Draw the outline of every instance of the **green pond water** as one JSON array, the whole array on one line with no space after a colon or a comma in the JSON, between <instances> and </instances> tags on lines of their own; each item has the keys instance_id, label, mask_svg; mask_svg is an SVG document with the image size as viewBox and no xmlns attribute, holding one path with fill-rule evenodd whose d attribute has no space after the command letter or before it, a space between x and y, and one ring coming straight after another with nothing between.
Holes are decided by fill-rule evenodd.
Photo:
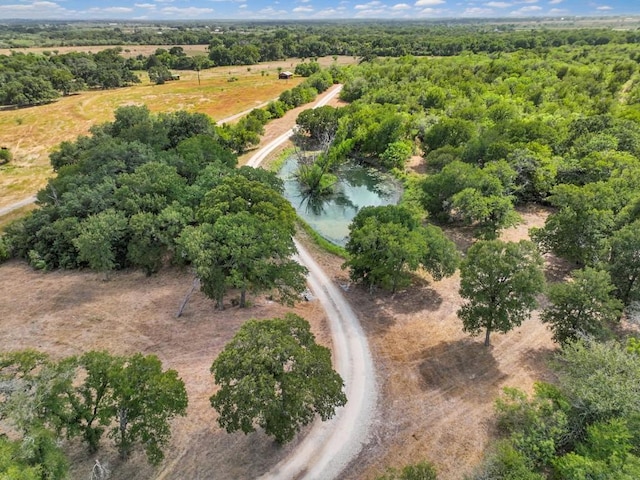
<instances>
[{"instance_id":1,"label":"green pond water","mask_svg":"<svg viewBox=\"0 0 640 480\"><path fill-rule=\"evenodd\" d=\"M344 246L348 239L349 225L359 210L366 206L379 206L397 204L402 194L402 188L399 182L389 174L380 172L373 168L352 163L344 164L337 173L338 181L334 188L335 193L320 200L305 196L300 190L300 185L293 176L297 168L297 161L294 155L285 162L278 175L284 181L285 187L284 195L291 203L299 214L312 228L329 241L335 244Z\"/></svg>"}]
</instances>

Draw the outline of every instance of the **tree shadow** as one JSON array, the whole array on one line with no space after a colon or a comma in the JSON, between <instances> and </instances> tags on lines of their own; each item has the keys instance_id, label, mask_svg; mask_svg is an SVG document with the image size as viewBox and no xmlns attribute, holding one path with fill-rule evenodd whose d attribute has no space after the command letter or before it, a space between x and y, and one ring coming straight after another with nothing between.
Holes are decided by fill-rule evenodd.
<instances>
[{"instance_id":1,"label":"tree shadow","mask_svg":"<svg viewBox=\"0 0 640 480\"><path fill-rule=\"evenodd\" d=\"M351 284L346 293L352 306L356 309L363 320L363 327L370 333L377 334L385 331L396 323L396 316L416 314L422 311L437 311L443 303L443 298L437 291L429 286L429 282L423 279L416 279L413 285L404 290L394 293L378 288L371 291L366 287L359 284Z\"/></svg>"},{"instance_id":2,"label":"tree shadow","mask_svg":"<svg viewBox=\"0 0 640 480\"><path fill-rule=\"evenodd\" d=\"M494 397L500 387L501 381L507 377L499 368L498 363L493 356L491 347L484 347L480 341L469 339L462 339L451 342L442 342L422 352L423 360L418 367L422 378L424 390L436 390L446 398L457 398L476 403L484 403L488 397Z\"/></svg>"},{"instance_id":3,"label":"tree shadow","mask_svg":"<svg viewBox=\"0 0 640 480\"><path fill-rule=\"evenodd\" d=\"M575 263L574 263L552 254L544 254L545 264L545 277L547 282L558 282L565 281L574 269L578 268Z\"/></svg>"},{"instance_id":4,"label":"tree shadow","mask_svg":"<svg viewBox=\"0 0 640 480\"><path fill-rule=\"evenodd\" d=\"M555 355L560 350L555 348L542 347L540 348L532 348L523 350L520 354L519 364L526 365L527 370L531 370L538 381L547 382L551 383L555 381L556 377L550 367L552 361Z\"/></svg>"}]
</instances>

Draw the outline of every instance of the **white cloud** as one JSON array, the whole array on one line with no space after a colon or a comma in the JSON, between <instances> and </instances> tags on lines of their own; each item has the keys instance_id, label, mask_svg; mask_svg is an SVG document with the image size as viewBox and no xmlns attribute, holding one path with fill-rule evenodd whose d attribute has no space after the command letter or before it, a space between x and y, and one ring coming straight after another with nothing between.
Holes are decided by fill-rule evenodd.
<instances>
[{"instance_id":1,"label":"white cloud","mask_svg":"<svg viewBox=\"0 0 640 480\"><path fill-rule=\"evenodd\" d=\"M414 5L417 7L426 6L432 6L439 5L445 3L445 0L417 0Z\"/></svg>"},{"instance_id":2,"label":"white cloud","mask_svg":"<svg viewBox=\"0 0 640 480\"><path fill-rule=\"evenodd\" d=\"M129 13L133 11L133 9L128 7L108 7L102 8L95 7L88 9L89 12L96 13Z\"/></svg>"},{"instance_id":3,"label":"white cloud","mask_svg":"<svg viewBox=\"0 0 640 480\"><path fill-rule=\"evenodd\" d=\"M34 2L16 4L0 5L0 18L38 18L42 19L71 18L76 17L80 12L64 8L57 3L46 1L32 1Z\"/></svg>"},{"instance_id":4,"label":"white cloud","mask_svg":"<svg viewBox=\"0 0 640 480\"><path fill-rule=\"evenodd\" d=\"M542 7L536 5L532 6L523 7L517 10L510 12L510 15L517 16L526 16L538 12L542 10Z\"/></svg>"},{"instance_id":5,"label":"white cloud","mask_svg":"<svg viewBox=\"0 0 640 480\"><path fill-rule=\"evenodd\" d=\"M247 4L242 4L237 8L244 9L248 8Z\"/></svg>"},{"instance_id":6,"label":"white cloud","mask_svg":"<svg viewBox=\"0 0 640 480\"><path fill-rule=\"evenodd\" d=\"M295 8L291 11L298 13L314 12L314 8L310 6L300 6Z\"/></svg>"},{"instance_id":7,"label":"white cloud","mask_svg":"<svg viewBox=\"0 0 640 480\"><path fill-rule=\"evenodd\" d=\"M488 7L497 8L505 8L513 6L513 4L512 3L497 1L493 1L483 4Z\"/></svg>"},{"instance_id":8,"label":"white cloud","mask_svg":"<svg viewBox=\"0 0 640 480\"><path fill-rule=\"evenodd\" d=\"M161 9L162 14L170 15L177 19L198 17L202 15L210 14L214 12L214 9L210 8L186 7L184 8L176 7L165 7Z\"/></svg>"},{"instance_id":9,"label":"white cloud","mask_svg":"<svg viewBox=\"0 0 640 480\"><path fill-rule=\"evenodd\" d=\"M355 17L378 17L386 13L385 9L377 8L371 8L369 9L360 10L360 11L356 13Z\"/></svg>"},{"instance_id":10,"label":"white cloud","mask_svg":"<svg viewBox=\"0 0 640 480\"><path fill-rule=\"evenodd\" d=\"M339 14L339 13L338 9L328 8L314 13L314 18L328 18L333 17Z\"/></svg>"},{"instance_id":11,"label":"white cloud","mask_svg":"<svg viewBox=\"0 0 640 480\"><path fill-rule=\"evenodd\" d=\"M569 14L569 10L565 9L553 8L549 10L549 14L552 15L565 15Z\"/></svg>"},{"instance_id":12,"label":"white cloud","mask_svg":"<svg viewBox=\"0 0 640 480\"><path fill-rule=\"evenodd\" d=\"M426 16L430 17L441 14L445 12L446 11L442 9L438 9L427 7L429 8L425 8L418 12L418 16Z\"/></svg>"},{"instance_id":13,"label":"white cloud","mask_svg":"<svg viewBox=\"0 0 640 480\"><path fill-rule=\"evenodd\" d=\"M537 0L522 0L519 2L517 3L523 3L527 4L532 3L536 3L539 1Z\"/></svg>"},{"instance_id":14,"label":"white cloud","mask_svg":"<svg viewBox=\"0 0 640 480\"><path fill-rule=\"evenodd\" d=\"M550 0L548 3L552 5L558 4L563 2L563 0Z\"/></svg>"},{"instance_id":15,"label":"white cloud","mask_svg":"<svg viewBox=\"0 0 640 480\"><path fill-rule=\"evenodd\" d=\"M473 17L478 16L488 16L493 14L494 12L492 9L488 8L475 7L471 7L466 9L462 12L462 16L469 16Z\"/></svg>"},{"instance_id":16,"label":"white cloud","mask_svg":"<svg viewBox=\"0 0 640 480\"><path fill-rule=\"evenodd\" d=\"M604 5L596 8L596 10L602 11L606 11L614 9L610 6Z\"/></svg>"},{"instance_id":17,"label":"white cloud","mask_svg":"<svg viewBox=\"0 0 640 480\"><path fill-rule=\"evenodd\" d=\"M157 5L148 3L144 3L138 4L140 3L135 3L134 6L138 8L155 9Z\"/></svg>"},{"instance_id":18,"label":"white cloud","mask_svg":"<svg viewBox=\"0 0 640 480\"><path fill-rule=\"evenodd\" d=\"M381 6L383 4L379 1L375 0L365 4L361 4L355 5L354 9L359 10L367 10L374 9L377 7Z\"/></svg>"},{"instance_id":19,"label":"white cloud","mask_svg":"<svg viewBox=\"0 0 640 480\"><path fill-rule=\"evenodd\" d=\"M400 11L409 9L413 8L411 6L405 3L399 3L390 8L395 11Z\"/></svg>"}]
</instances>

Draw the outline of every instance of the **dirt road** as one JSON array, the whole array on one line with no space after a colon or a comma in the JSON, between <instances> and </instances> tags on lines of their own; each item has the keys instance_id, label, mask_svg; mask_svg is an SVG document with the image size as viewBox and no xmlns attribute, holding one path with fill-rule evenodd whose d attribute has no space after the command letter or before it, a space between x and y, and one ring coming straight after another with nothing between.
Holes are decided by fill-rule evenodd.
<instances>
[{"instance_id":1,"label":"dirt road","mask_svg":"<svg viewBox=\"0 0 640 480\"><path fill-rule=\"evenodd\" d=\"M360 451L367 437L377 401L377 390L374 367L368 344L357 317L340 291L302 245L296 241L299 262L309 270L308 282L313 293L318 299L326 312L330 327L333 345L334 362L345 383L345 389L348 400L347 405L339 410L330 422L317 422L298 448L260 479L264 480L287 479L337 479L341 472ZM247 165L256 167L276 148L287 140L294 131L290 129L260 149L248 160ZM340 92L342 86L337 86L322 97L313 108L325 105Z\"/></svg>"}]
</instances>

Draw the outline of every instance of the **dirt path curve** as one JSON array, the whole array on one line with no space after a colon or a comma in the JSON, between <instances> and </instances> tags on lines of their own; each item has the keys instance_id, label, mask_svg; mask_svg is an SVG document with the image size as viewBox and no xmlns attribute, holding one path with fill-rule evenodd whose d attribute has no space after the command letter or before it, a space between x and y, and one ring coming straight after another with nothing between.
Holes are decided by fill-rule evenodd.
<instances>
[{"instance_id":1,"label":"dirt path curve","mask_svg":"<svg viewBox=\"0 0 640 480\"><path fill-rule=\"evenodd\" d=\"M337 478L347 465L358 455L367 439L375 411L378 394L373 363L367 340L357 317L340 291L308 252L299 242L295 241L298 252L298 261L309 270L308 281L310 288L326 311L332 336L334 360L337 370L345 382L345 389L348 400L346 406L338 410L336 416L329 422L316 421L312 429L295 451L263 476L261 480L291 479L302 480L320 479L327 480ZM294 132L290 129L260 149L248 160L247 165L257 167L274 149L287 140ZM337 86L321 98L313 108L325 105L340 92L342 86Z\"/></svg>"}]
</instances>

